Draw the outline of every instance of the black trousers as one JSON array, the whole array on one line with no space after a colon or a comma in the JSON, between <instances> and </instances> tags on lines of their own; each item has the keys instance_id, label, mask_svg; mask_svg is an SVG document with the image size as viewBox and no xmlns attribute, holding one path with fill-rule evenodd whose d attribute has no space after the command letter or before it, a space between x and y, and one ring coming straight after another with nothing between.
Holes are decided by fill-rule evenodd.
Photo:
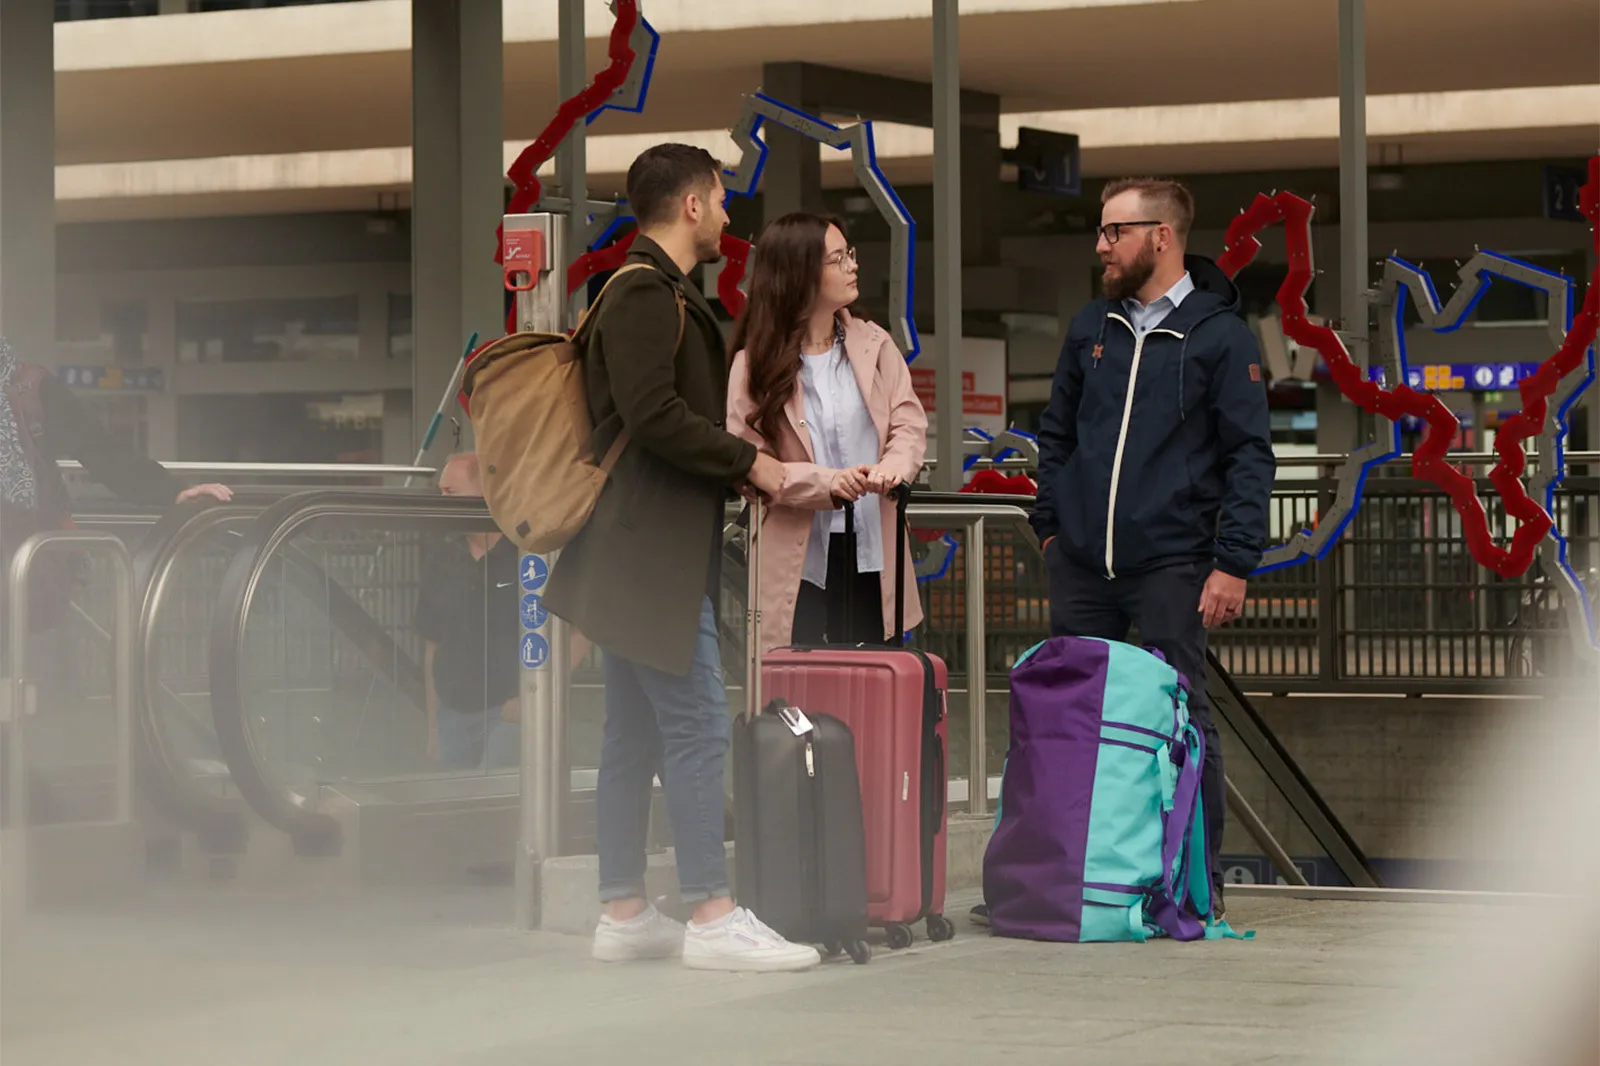
<instances>
[{"instance_id":1,"label":"black trousers","mask_svg":"<svg viewBox=\"0 0 1600 1066\"><path fill-rule=\"evenodd\" d=\"M1110 578L1069 561L1056 541L1046 551L1052 635L1091 637L1125 642L1132 626L1137 625L1142 645L1157 649L1189 682L1188 713L1205 738L1205 749L1201 786L1207 841L1214 882L1221 882L1220 855L1226 808L1223 760L1219 736L1211 715L1205 688L1207 635L1198 608L1202 589L1213 568L1207 563L1181 563L1134 576Z\"/></svg>"},{"instance_id":2,"label":"black trousers","mask_svg":"<svg viewBox=\"0 0 1600 1066\"><path fill-rule=\"evenodd\" d=\"M855 539L836 532L830 536L826 590L802 579L799 586L791 640L795 645L846 644L885 644L885 631L882 608L881 576L877 572L857 573Z\"/></svg>"}]
</instances>

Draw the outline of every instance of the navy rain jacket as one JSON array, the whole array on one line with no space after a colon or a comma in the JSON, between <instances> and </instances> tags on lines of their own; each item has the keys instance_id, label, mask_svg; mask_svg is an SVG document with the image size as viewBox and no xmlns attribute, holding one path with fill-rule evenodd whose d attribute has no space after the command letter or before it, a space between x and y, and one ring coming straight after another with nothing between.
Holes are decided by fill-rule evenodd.
<instances>
[{"instance_id":1,"label":"navy rain jacket","mask_svg":"<svg viewBox=\"0 0 1600 1066\"><path fill-rule=\"evenodd\" d=\"M1256 339L1239 315L1239 291L1210 259L1187 255L1184 262L1196 289L1140 342L1120 301L1094 300L1074 319L1064 344L1039 432L1039 492L1031 522L1041 541L1054 536L1071 561L1110 577L1134 575L1181 562L1213 560L1216 569L1243 579L1259 565L1268 533L1268 509L1275 473L1266 392Z\"/></svg>"}]
</instances>

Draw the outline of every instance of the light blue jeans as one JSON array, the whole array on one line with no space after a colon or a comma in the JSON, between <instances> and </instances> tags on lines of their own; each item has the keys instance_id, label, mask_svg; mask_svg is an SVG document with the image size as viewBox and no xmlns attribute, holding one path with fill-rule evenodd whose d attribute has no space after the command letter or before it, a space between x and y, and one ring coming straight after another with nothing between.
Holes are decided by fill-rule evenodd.
<instances>
[{"instance_id":1,"label":"light blue jeans","mask_svg":"<svg viewBox=\"0 0 1600 1066\"><path fill-rule=\"evenodd\" d=\"M661 774L673 833L682 902L691 905L730 895L724 843L724 768L730 728L715 616L710 598L704 600L690 673L679 677L605 653L606 715L596 795L600 901L645 897L646 848L653 776Z\"/></svg>"},{"instance_id":2,"label":"light blue jeans","mask_svg":"<svg viewBox=\"0 0 1600 1066\"><path fill-rule=\"evenodd\" d=\"M466 712L440 705L436 715L440 768L454 770L475 770L484 771L514 769L520 766L520 724L503 720L500 707L485 710Z\"/></svg>"}]
</instances>

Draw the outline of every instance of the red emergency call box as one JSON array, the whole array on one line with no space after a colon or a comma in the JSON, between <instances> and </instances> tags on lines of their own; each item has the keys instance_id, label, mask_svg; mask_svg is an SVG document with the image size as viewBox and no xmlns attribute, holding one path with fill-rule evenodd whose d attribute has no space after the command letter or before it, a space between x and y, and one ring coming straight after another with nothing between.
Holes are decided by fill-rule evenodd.
<instances>
[{"instance_id":1,"label":"red emergency call box","mask_svg":"<svg viewBox=\"0 0 1600 1066\"><path fill-rule=\"evenodd\" d=\"M502 257L505 289L512 291L531 291L537 283L539 275L547 268L545 234L539 229L505 229L502 241Z\"/></svg>"}]
</instances>

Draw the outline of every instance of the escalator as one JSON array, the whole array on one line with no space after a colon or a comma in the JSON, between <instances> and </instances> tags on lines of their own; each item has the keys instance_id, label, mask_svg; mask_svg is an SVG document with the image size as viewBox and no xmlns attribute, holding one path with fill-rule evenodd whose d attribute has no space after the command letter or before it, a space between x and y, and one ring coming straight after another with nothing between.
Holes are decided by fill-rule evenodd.
<instances>
[{"instance_id":1,"label":"escalator","mask_svg":"<svg viewBox=\"0 0 1600 1066\"><path fill-rule=\"evenodd\" d=\"M519 773L440 769L429 758L423 644L416 627L423 549L429 538L496 531L482 501L420 494L320 491L288 496L260 513L242 532L223 575L207 655L218 743L235 786L262 821L288 835L297 854L338 860L362 884L469 879L506 862L517 841L520 784ZM571 820L577 846L588 846L593 775L579 770ZM515 640L514 619L505 619L507 637Z\"/></svg>"}]
</instances>

